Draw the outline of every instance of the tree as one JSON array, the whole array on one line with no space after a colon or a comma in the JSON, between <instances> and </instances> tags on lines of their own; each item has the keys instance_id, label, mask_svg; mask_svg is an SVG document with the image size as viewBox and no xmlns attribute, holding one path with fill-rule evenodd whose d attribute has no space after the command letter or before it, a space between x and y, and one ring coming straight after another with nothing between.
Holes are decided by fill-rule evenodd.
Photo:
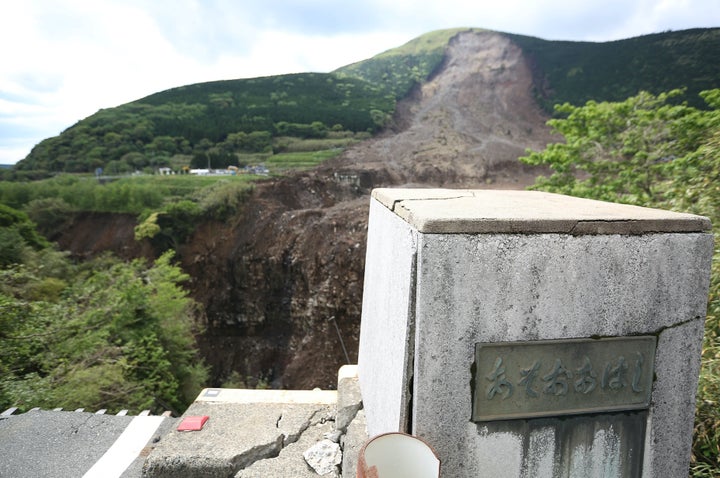
<instances>
[{"instance_id":1,"label":"tree","mask_svg":"<svg viewBox=\"0 0 720 478\"><path fill-rule=\"evenodd\" d=\"M552 176L538 179L534 188L577 196L685 211L708 216L715 225L716 244L720 242L720 235L717 228L720 223L720 88L700 94L711 109L703 111L670 101L681 93L676 91L655 96L644 92L621 102L589 102L582 106L563 105L555 108L564 117L548 121L555 131L563 135L565 142L548 145L544 151L532 152L519 160L529 164L550 166ZM713 260L701 369L698 388L692 472L695 477L720 476L720 316L720 251Z\"/></svg>"},{"instance_id":2,"label":"tree","mask_svg":"<svg viewBox=\"0 0 720 478\"><path fill-rule=\"evenodd\" d=\"M158 217L158 213L154 212L149 215L145 220L135 227L134 232L135 240L151 239L161 232L161 228L157 223Z\"/></svg>"},{"instance_id":3,"label":"tree","mask_svg":"<svg viewBox=\"0 0 720 478\"><path fill-rule=\"evenodd\" d=\"M268 131L255 131L248 133L240 131L240 132L228 134L226 140L221 144L225 148L227 152L233 152L237 151L246 152L264 152L270 150L272 145L272 134Z\"/></svg>"},{"instance_id":4,"label":"tree","mask_svg":"<svg viewBox=\"0 0 720 478\"><path fill-rule=\"evenodd\" d=\"M208 153L196 152L193 156L190 162L190 167L195 169L224 169L231 165L237 165L237 157L233 153L223 152L216 148L212 148Z\"/></svg>"},{"instance_id":5,"label":"tree","mask_svg":"<svg viewBox=\"0 0 720 478\"><path fill-rule=\"evenodd\" d=\"M40 260L30 260L23 264L0 270L0 374L0 409L15 405L25 409L35 406L72 408L87 407L117 410L122 408L182 411L202 387L207 377L206 369L199 360L193 334L198 307L180 285L189 277L172 263L172 253L163 254L151 266L140 260L127 263L106 256L74 267L59 253L49 252Z\"/></svg>"},{"instance_id":6,"label":"tree","mask_svg":"<svg viewBox=\"0 0 720 478\"><path fill-rule=\"evenodd\" d=\"M381 129L386 126L390 119L390 115L384 111L376 109L372 109L369 113L373 123L376 129Z\"/></svg>"},{"instance_id":7,"label":"tree","mask_svg":"<svg viewBox=\"0 0 720 478\"><path fill-rule=\"evenodd\" d=\"M121 159L122 160L114 160L107 163L105 167L105 173L111 175L117 175L126 174L132 172L132 168L126 161Z\"/></svg>"},{"instance_id":8,"label":"tree","mask_svg":"<svg viewBox=\"0 0 720 478\"><path fill-rule=\"evenodd\" d=\"M25 241L17 229L13 227L0 227L0 267L5 267L17 264L22 263L25 250L27 246Z\"/></svg>"},{"instance_id":9,"label":"tree","mask_svg":"<svg viewBox=\"0 0 720 478\"><path fill-rule=\"evenodd\" d=\"M142 170L148 163L148 159L142 153L136 152L130 152L123 155L120 160L130 165L133 169Z\"/></svg>"},{"instance_id":10,"label":"tree","mask_svg":"<svg viewBox=\"0 0 720 478\"><path fill-rule=\"evenodd\" d=\"M17 210L0 203L0 228L6 228L15 230L20 238L28 245L37 250L47 247L48 243L46 239L37 233L35 224L29 218L26 213Z\"/></svg>"},{"instance_id":11,"label":"tree","mask_svg":"<svg viewBox=\"0 0 720 478\"><path fill-rule=\"evenodd\" d=\"M24 210L32 221L38 225L38 229L45 237L50 237L59 230L70 219L72 212L72 207L60 197L49 197L45 198L35 199L25 205Z\"/></svg>"},{"instance_id":12,"label":"tree","mask_svg":"<svg viewBox=\"0 0 720 478\"><path fill-rule=\"evenodd\" d=\"M548 165L554 171L550 177L541 179L536 185L542 189L580 196L638 204L656 203L661 201L677 159L698 148L702 136L701 119L703 113L689 106L672 104L668 101L683 93L679 89L656 96L643 92L622 102L589 102L580 107L564 104L556 107L556 111L564 117L547 122L554 131L563 135L565 142L550 144L543 152L532 152L520 161L535 165Z\"/></svg>"},{"instance_id":13,"label":"tree","mask_svg":"<svg viewBox=\"0 0 720 478\"><path fill-rule=\"evenodd\" d=\"M203 211L197 203L189 200L182 200L168 204L162 211L152 213L137 226L134 231L136 240L149 239L157 250L163 251L172 250L177 250L182 243L186 240L196 227L197 221Z\"/></svg>"}]
</instances>

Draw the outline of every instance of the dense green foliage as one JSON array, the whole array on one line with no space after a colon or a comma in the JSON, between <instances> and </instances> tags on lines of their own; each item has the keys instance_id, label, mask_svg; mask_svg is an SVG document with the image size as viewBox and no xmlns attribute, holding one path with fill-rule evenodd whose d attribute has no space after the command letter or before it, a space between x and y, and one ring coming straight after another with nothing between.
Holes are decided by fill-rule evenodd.
<instances>
[{"instance_id":1,"label":"dense green foliage","mask_svg":"<svg viewBox=\"0 0 720 478\"><path fill-rule=\"evenodd\" d=\"M375 131L383 126L394 109L396 100L381 88L361 79L330 74L308 73L260 78L221 81L184 86L161 92L115 108L101 110L64 131L61 135L47 139L38 144L25 159L17 164L13 174L23 179L22 172L35 171L62 172L93 172L102 167L105 174L118 174L170 166L178 155L194 157L194 167L206 167L209 159L216 162L211 166L222 168L237 164L237 153L272 152L274 137L325 138L331 129L353 132Z\"/></svg>"},{"instance_id":2,"label":"dense green foliage","mask_svg":"<svg viewBox=\"0 0 720 478\"><path fill-rule=\"evenodd\" d=\"M554 173L548 178L539 178L535 188L577 196L671 209L704 215L711 219L715 227L716 247L713 263L700 378L699 382L692 468L695 477L720 477L720 250L716 249L720 241L720 103L720 88L701 94L710 109L701 110L684 105L671 104L678 91L655 96L645 92L621 102L589 102L584 106L561 105L557 109L565 117L549 121L555 131L563 135L565 142L549 145L544 151L531 153L520 160L531 164L548 165Z\"/></svg>"},{"instance_id":3,"label":"dense green foliage","mask_svg":"<svg viewBox=\"0 0 720 478\"><path fill-rule=\"evenodd\" d=\"M125 263L109 258L102 258L75 266L62 253L46 248L39 251L26 251L22 262L0 268L0 373L0 409L16 406L24 410L37 406L47 408L60 407L71 409L82 407L115 411L126 408L138 411L148 409L158 412L168 409L182 412L205 382L207 373L197 356L193 333L195 305L180 285L188 277L171 263L172 254L163 255L151 267L140 261Z\"/></svg>"},{"instance_id":4,"label":"dense green foliage","mask_svg":"<svg viewBox=\"0 0 720 478\"><path fill-rule=\"evenodd\" d=\"M720 63L717 58L720 45L720 28L667 32L605 43L553 41L518 35L509 35L533 61L537 100L551 111L554 104L567 102L576 105L581 105L590 100L603 101L621 101L642 91L647 91L656 94L674 89L686 88L686 95L682 98L692 106L705 107L698 95L701 91L720 87Z\"/></svg>"},{"instance_id":5,"label":"dense green foliage","mask_svg":"<svg viewBox=\"0 0 720 478\"><path fill-rule=\"evenodd\" d=\"M182 136L195 143L205 138L215 143L224 140L227 135L234 132L268 131L273 132L284 124L296 124L311 125L310 134L318 134L312 131L318 123L328 127L338 124L351 131L363 131L377 127L371 113L374 109L390 113L394 108L394 101L383 93L381 89L361 79L344 77L332 74L304 73L249 79L231 80L189 85L154 94L131 104L162 108L168 105L203 105L204 114L196 114L192 123L170 117L155 124L155 135Z\"/></svg>"},{"instance_id":6,"label":"dense green foliage","mask_svg":"<svg viewBox=\"0 0 720 478\"><path fill-rule=\"evenodd\" d=\"M19 262L22 258L24 245L37 250L41 249L49 245L45 239L37 233L35 224L30 219L24 212L19 211L0 203L0 267Z\"/></svg>"},{"instance_id":7,"label":"dense green foliage","mask_svg":"<svg viewBox=\"0 0 720 478\"><path fill-rule=\"evenodd\" d=\"M223 176L204 176L184 175L152 176L146 175L125 177L112 181L98 181L95 177L65 174L48 179L31 182L0 181L0 203L12 208L25 210L34 221L42 227L67 217L72 211L86 211L139 214L159 210L182 200L190 200L201 205L200 214L218 217L228 201L233 202L230 197L222 198L218 196L236 196L241 199L252 189L252 182L256 177L251 175Z\"/></svg>"}]
</instances>

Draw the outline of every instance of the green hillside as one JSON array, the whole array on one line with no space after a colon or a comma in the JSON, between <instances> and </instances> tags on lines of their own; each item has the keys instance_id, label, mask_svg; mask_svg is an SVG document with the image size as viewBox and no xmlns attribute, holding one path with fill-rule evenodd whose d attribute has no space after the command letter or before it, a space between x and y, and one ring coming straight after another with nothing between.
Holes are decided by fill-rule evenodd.
<instances>
[{"instance_id":1,"label":"green hillside","mask_svg":"<svg viewBox=\"0 0 720 478\"><path fill-rule=\"evenodd\" d=\"M395 100L381 88L361 79L330 74L306 73L268 77L212 82L184 86L161 92L115 108L102 110L70 127L58 136L44 140L34 148L26 159L18 163L17 169L75 172L90 172L103 167L110 173L120 173L148 167L169 166L173 157L182 156L194 159L197 167L207 165L209 160L215 168L238 164L238 153L271 153L283 148L274 139L285 137L308 139L347 137L360 132L373 132L382 127L394 108Z\"/></svg>"},{"instance_id":2,"label":"green hillside","mask_svg":"<svg viewBox=\"0 0 720 478\"><path fill-rule=\"evenodd\" d=\"M523 50L531 60L534 71L537 98L548 111L552 111L553 104L566 103L581 105L589 100L604 101L621 101L644 90L655 94L685 87L686 93L682 99L692 106L704 108L705 104L699 96L700 91L720 87L720 28L710 29L697 29L648 35L624 40L603 43L552 41L517 35L509 35Z\"/></svg>"},{"instance_id":3,"label":"green hillside","mask_svg":"<svg viewBox=\"0 0 720 478\"><path fill-rule=\"evenodd\" d=\"M92 172L101 167L107 175L166 166L174 168L242 166L249 163L266 162L276 153L300 154L304 157L283 159L282 164L312 164L303 159L310 152L320 152L316 158L331 157L353 142L381 129L394 111L395 101L406 96L414 86L423 82L441 66L448 42L460 32L483 30L463 28L431 32L367 60L349 65L329 74L311 73L211 82L178 87L114 108L102 110L72 126L59 135L42 141L4 178L31 178L59 172ZM518 35L507 35L524 50L532 65L537 100L549 112L556 103L584 104L587 100L618 101L644 90L655 93L686 87L685 99L690 105L702 107L698 92L720 86L720 29L696 29L677 32L669 32L604 43L553 41Z\"/></svg>"},{"instance_id":4,"label":"green hillside","mask_svg":"<svg viewBox=\"0 0 720 478\"><path fill-rule=\"evenodd\" d=\"M261 130L273 132L281 120L288 123L309 124L318 121L329 127L338 124L354 132L377 129L378 125L373 116L373 110L388 112L394 108L394 101L383 94L380 88L356 78L340 78L333 74L305 73L249 79L222 81L184 86L154 94L129 105L162 108L166 105L203 105L193 112L194 120L190 125L183 116L155 118L155 135L181 135L194 144L205 138L214 143L223 141L227 134L240 131L249 132Z\"/></svg>"}]
</instances>

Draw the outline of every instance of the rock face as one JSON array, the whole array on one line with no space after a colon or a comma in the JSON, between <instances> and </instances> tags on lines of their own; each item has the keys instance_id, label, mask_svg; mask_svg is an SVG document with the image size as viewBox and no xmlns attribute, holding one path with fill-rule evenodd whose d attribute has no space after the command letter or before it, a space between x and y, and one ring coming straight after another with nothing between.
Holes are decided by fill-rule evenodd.
<instances>
[{"instance_id":1,"label":"rock face","mask_svg":"<svg viewBox=\"0 0 720 478\"><path fill-rule=\"evenodd\" d=\"M348 350L351 362L357 358L365 231L367 226L366 201L360 191L345 190L309 177L300 177L261 185L232 224L206 223L199 228L192 239L180 252L184 268L193 277L192 288L196 298L205 304L208 320L207 331L199 340L205 356L214 369L215 379L221 382L234 370L242 378L259 377L273 387L303 389L317 387L334 389L339 366L346 362L343 346ZM287 192L295 188L305 197L287 197ZM255 382L250 378L245 385L254 386Z\"/></svg>"},{"instance_id":2,"label":"rock face","mask_svg":"<svg viewBox=\"0 0 720 478\"><path fill-rule=\"evenodd\" d=\"M259 184L241 211L230 221L201 223L188 243L178 251L185 270L193 277L189 286L194 297L206 306L207 326L199 341L203 354L213 370L213 385L220 385L232 374L249 386L257 385L257 378L277 388L334 388L338 368L348 360L355 364L357 357L369 195L372 187L401 185L519 189L531 184L539 172L521 165L517 160L528 148L539 149L552 140L545 117L532 98L532 74L521 50L504 35L491 32L460 33L450 43L444 62L435 75L399 104L392 125L382 134L345 151L341 156L307 173Z\"/></svg>"}]
</instances>

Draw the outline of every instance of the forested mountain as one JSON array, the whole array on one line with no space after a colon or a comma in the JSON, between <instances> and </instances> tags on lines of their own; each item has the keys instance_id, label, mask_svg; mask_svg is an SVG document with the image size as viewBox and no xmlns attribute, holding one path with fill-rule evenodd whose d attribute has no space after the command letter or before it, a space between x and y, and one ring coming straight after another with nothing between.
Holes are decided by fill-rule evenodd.
<instances>
[{"instance_id":1,"label":"forested mountain","mask_svg":"<svg viewBox=\"0 0 720 478\"><path fill-rule=\"evenodd\" d=\"M432 32L364 61L346 66L328 74L310 73L204 83L177 87L115 108L104 109L72 126L59 135L42 141L15 168L15 174L32 171L59 172L92 172L101 167L112 174L162 166L205 165L224 167L242 162L242 154L261 153L267 156L283 150L283 137L323 138L333 134L375 133L384 127L395 110L396 103L442 67L448 44L458 33L480 29L455 29ZM686 88L685 101L700 107L699 92L716 86L720 73L720 29L697 29L662 33L606 43L551 41L519 35L507 35L524 53L532 68L536 100L549 112L555 103L581 104L588 100L621 100L642 90L657 93L675 88Z\"/></svg>"},{"instance_id":2,"label":"forested mountain","mask_svg":"<svg viewBox=\"0 0 720 478\"><path fill-rule=\"evenodd\" d=\"M694 107L707 107L698 94L702 91L717 87L720 70L720 29L695 29L682 31L660 33L623 40L603 43L552 41L517 35L510 36L532 61L537 97L548 111L552 111L553 105L567 102L574 105L581 105L590 100L601 101L621 101L642 91L657 94L679 88L687 90L681 99Z\"/></svg>"}]
</instances>

